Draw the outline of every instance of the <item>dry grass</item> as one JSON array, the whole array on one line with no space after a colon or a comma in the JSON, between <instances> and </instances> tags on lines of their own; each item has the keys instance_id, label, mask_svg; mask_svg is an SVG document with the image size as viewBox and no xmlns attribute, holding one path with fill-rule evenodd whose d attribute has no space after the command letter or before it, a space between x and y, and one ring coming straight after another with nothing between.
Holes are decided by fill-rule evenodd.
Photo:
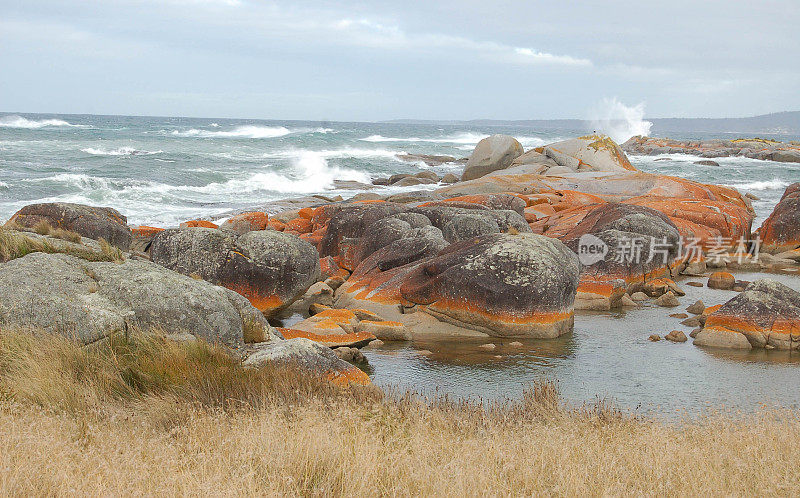
<instances>
[{"instance_id":1,"label":"dry grass","mask_svg":"<svg viewBox=\"0 0 800 498\"><path fill-rule=\"evenodd\" d=\"M751 416L718 416L674 424L628 417L600 405L576 411L564 408L552 383L536 384L519 402L491 406L435 400L426 402L414 396L384 397L366 389L338 390L289 369L244 370L226 352L202 343L174 344L155 338L120 339L85 350L62 340L5 333L0 339L0 495L357 495L612 495L627 494L798 495L800 488L795 469L800 453L800 423L796 413L769 412Z\"/></svg>"},{"instance_id":2,"label":"dry grass","mask_svg":"<svg viewBox=\"0 0 800 498\"><path fill-rule=\"evenodd\" d=\"M98 240L100 251L96 251L86 246L65 244L52 244L45 240L39 240L26 235L22 231L6 227L0 227L0 263L9 261L36 252L68 254L92 262L105 261L121 262L125 259L122 251L102 239ZM79 235L60 229L53 229L46 224L40 224L33 230L37 233L47 230L51 230L44 234L70 242L76 243L74 236L78 237L77 244L81 240Z\"/></svg>"},{"instance_id":3,"label":"dry grass","mask_svg":"<svg viewBox=\"0 0 800 498\"><path fill-rule=\"evenodd\" d=\"M34 232L40 235L45 235L75 243L81 243L82 239L81 235L77 233L59 228L54 228L46 221L42 220L33 227Z\"/></svg>"}]
</instances>

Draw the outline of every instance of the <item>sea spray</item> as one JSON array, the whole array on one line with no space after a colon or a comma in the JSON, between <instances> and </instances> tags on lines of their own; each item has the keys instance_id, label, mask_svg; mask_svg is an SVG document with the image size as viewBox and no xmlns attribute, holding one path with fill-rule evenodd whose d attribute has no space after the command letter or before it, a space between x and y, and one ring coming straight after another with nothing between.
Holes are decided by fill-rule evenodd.
<instances>
[{"instance_id":1,"label":"sea spray","mask_svg":"<svg viewBox=\"0 0 800 498\"><path fill-rule=\"evenodd\" d=\"M645 104L641 103L634 106L627 106L615 98L605 98L590 111L589 120L594 131L608 135L616 142L621 144L636 135L648 136L653 123L644 119Z\"/></svg>"}]
</instances>

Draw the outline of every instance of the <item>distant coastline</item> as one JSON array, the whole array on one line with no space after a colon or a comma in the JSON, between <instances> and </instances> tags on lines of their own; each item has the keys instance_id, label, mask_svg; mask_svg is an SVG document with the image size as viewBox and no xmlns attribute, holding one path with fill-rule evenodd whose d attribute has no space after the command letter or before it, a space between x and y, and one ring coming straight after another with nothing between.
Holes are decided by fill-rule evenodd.
<instances>
[{"instance_id":1,"label":"distant coastline","mask_svg":"<svg viewBox=\"0 0 800 498\"><path fill-rule=\"evenodd\" d=\"M656 135L663 135L671 133L698 133L752 134L789 135L800 135L800 111L787 111L748 117L728 118L644 118L653 124L651 132ZM577 130L582 129L591 130L593 126L591 120L573 119L502 120L481 119L469 120L428 120L401 119L397 120L382 121L386 123L489 126L521 126L554 129Z\"/></svg>"}]
</instances>

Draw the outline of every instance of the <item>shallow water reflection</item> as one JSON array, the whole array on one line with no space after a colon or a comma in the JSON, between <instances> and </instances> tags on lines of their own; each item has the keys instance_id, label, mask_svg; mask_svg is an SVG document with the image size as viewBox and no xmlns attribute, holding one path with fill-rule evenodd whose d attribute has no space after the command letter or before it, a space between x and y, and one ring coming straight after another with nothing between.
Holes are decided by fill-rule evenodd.
<instances>
[{"instance_id":1,"label":"shallow water reflection","mask_svg":"<svg viewBox=\"0 0 800 498\"><path fill-rule=\"evenodd\" d=\"M700 277L683 279L679 283L687 295L681 298L681 307L670 309L647 304L639 308L622 312L578 312L573 333L555 340L522 340L522 346L510 346L514 339L494 340L471 339L389 344L378 350L363 350L370 360L372 381L380 386L479 399L515 398L535 379L544 377L558 382L565 399L575 404L606 398L629 410L667 415L721 408L750 411L764 404L787 407L800 407L800 353L783 351L737 351L704 349L693 345L691 339L687 343L650 342L647 337L654 332L662 336L672 330L681 330L688 335L691 329L668 315L682 312L699 298L708 306L725 302L737 293L687 286L686 281L706 281ZM800 278L784 274L738 273L737 279L751 281L767 276L800 290ZM495 344L495 350L487 351L477 347L487 343Z\"/></svg>"}]
</instances>

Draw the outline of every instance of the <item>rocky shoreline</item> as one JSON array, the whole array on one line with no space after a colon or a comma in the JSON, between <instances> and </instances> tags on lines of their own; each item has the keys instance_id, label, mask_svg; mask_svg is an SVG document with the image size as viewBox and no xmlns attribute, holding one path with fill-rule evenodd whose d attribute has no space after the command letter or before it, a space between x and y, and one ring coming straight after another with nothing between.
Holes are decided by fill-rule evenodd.
<instances>
[{"instance_id":1,"label":"rocky shoreline","mask_svg":"<svg viewBox=\"0 0 800 498\"><path fill-rule=\"evenodd\" d=\"M796 142L785 143L777 141L758 138L726 140L722 139L704 140L677 140L662 138L634 136L620 146L626 153L637 155L684 154L696 155L705 158L711 158L740 156L755 159L794 163L800 162L800 143Z\"/></svg>"},{"instance_id":2,"label":"rocky shoreline","mask_svg":"<svg viewBox=\"0 0 800 498\"><path fill-rule=\"evenodd\" d=\"M368 192L347 199L313 196L279 201L217 220L188 220L178 228L128 227L126 218L114 209L62 203L33 204L12 216L0 234L0 326L66 334L87 345L117 334L159 330L176 340L202 339L227 345L253 367L288 360L319 371L335 383L370 383L368 376L353 365L363 358L357 348L380 347L381 342L460 337L554 338L571 332L576 311L635 308L648 299L668 311L681 304L680 280L684 275L709 276L708 287L722 286L740 291L736 297L710 307L695 302L685 323L699 347L800 349L800 293L769 279L743 283L727 272L792 268L800 264L800 184L791 185L764 225L753 232L754 212L748 198L732 188L642 172L632 166L625 154L689 153L706 157L733 155L788 161L800 160L800 146L753 140L687 142L635 137L620 147L607 137L593 134L525 151L515 138L496 134L481 141L467 160L461 177L440 178L432 172L378 179ZM428 189L386 194L383 187L423 185ZM445 156L412 156L408 161L453 162ZM299 314L302 318L282 328L282 319ZM685 342L684 332L676 331L665 338Z\"/></svg>"}]
</instances>

